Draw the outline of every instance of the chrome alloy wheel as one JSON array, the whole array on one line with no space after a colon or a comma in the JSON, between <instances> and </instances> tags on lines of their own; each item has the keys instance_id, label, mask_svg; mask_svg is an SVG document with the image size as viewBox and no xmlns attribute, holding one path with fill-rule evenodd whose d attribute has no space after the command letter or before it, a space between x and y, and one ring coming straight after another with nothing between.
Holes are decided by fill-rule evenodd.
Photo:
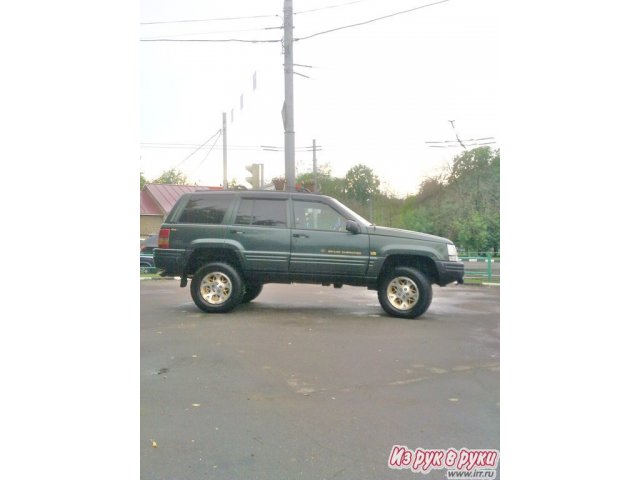
<instances>
[{"instance_id":1,"label":"chrome alloy wheel","mask_svg":"<svg viewBox=\"0 0 640 480\"><path fill-rule=\"evenodd\" d=\"M215 271L206 275L202 280L200 284L200 292L202 299L211 304L218 305L227 301L230 297L233 289L232 284L228 276L221 272L215 272Z\"/></svg>"},{"instance_id":2,"label":"chrome alloy wheel","mask_svg":"<svg viewBox=\"0 0 640 480\"><path fill-rule=\"evenodd\" d=\"M418 302L419 296L419 292L418 287L414 281L407 277L395 277L389 284L386 292L388 301L398 310L409 310Z\"/></svg>"}]
</instances>

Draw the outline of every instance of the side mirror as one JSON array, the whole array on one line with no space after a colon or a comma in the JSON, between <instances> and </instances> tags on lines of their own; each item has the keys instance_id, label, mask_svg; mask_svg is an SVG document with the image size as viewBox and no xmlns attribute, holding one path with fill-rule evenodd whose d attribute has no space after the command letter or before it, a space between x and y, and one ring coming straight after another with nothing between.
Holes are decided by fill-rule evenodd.
<instances>
[{"instance_id":1,"label":"side mirror","mask_svg":"<svg viewBox=\"0 0 640 480\"><path fill-rule=\"evenodd\" d=\"M347 231L352 233L355 234L361 233L361 229L360 225L356 222L352 220L347 220L346 225L345 227Z\"/></svg>"}]
</instances>

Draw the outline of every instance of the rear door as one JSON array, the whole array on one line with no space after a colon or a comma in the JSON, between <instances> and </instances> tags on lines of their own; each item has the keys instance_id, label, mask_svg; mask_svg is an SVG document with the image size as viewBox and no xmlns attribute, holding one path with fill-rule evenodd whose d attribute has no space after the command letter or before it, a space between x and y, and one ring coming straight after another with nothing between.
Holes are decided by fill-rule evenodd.
<instances>
[{"instance_id":1,"label":"rear door","mask_svg":"<svg viewBox=\"0 0 640 480\"><path fill-rule=\"evenodd\" d=\"M243 195L240 199L235 216L228 228L228 242L233 243L241 252L245 260L245 268L249 271L286 273L288 269L291 242L288 213L288 197L275 198L271 196L262 196L258 195Z\"/></svg>"},{"instance_id":2,"label":"rear door","mask_svg":"<svg viewBox=\"0 0 640 480\"><path fill-rule=\"evenodd\" d=\"M367 233L354 234L346 230L346 218L330 205L317 199L309 200L293 198L293 205L294 218L292 231L290 270L292 274L355 276L360 277L365 275L369 259L369 237Z\"/></svg>"}]
</instances>

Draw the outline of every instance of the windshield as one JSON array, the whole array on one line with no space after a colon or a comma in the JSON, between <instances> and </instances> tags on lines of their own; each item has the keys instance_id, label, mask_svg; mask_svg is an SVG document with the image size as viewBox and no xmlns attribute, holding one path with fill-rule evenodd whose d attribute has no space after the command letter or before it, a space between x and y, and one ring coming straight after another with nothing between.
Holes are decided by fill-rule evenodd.
<instances>
[{"instance_id":1,"label":"windshield","mask_svg":"<svg viewBox=\"0 0 640 480\"><path fill-rule=\"evenodd\" d=\"M347 211L347 212L351 218L351 219L368 226L372 225L372 223L368 220L358 214L340 202L334 199L343 209Z\"/></svg>"}]
</instances>

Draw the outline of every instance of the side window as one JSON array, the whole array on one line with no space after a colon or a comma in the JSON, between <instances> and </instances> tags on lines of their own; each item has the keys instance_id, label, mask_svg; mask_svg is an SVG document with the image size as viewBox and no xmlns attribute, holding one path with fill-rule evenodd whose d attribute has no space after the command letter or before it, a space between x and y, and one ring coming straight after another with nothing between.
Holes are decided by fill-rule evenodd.
<instances>
[{"instance_id":1,"label":"side window","mask_svg":"<svg viewBox=\"0 0 640 480\"><path fill-rule=\"evenodd\" d=\"M233 195L202 194L200 195L197 194L190 197L188 202L179 217L178 222L183 223L212 224L218 224L222 223L225 214L233 199Z\"/></svg>"},{"instance_id":2,"label":"side window","mask_svg":"<svg viewBox=\"0 0 640 480\"><path fill-rule=\"evenodd\" d=\"M337 231L346 231L346 219L330 206L319 202L303 201L294 201L294 222L295 228L302 229Z\"/></svg>"},{"instance_id":3,"label":"side window","mask_svg":"<svg viewBox=\"0 0 640 480\"><path fill-rule=\"evenodd\" d=\"M234 224L245 225L251 225L252 223L253 200L246 199L242 199L238 210L235 219Z\"/></svg>"},{"instance_id":4,"label":"side window","mask_svg":"<svg viewBox=\"0 0 640 480\"><path fill-rule=\"evenodd\" d=\"M234 223L241 225L248 225L284 228L287 226L286 213L286 200L247 199L242 198Z\"/></svg>"}]
</instances>

